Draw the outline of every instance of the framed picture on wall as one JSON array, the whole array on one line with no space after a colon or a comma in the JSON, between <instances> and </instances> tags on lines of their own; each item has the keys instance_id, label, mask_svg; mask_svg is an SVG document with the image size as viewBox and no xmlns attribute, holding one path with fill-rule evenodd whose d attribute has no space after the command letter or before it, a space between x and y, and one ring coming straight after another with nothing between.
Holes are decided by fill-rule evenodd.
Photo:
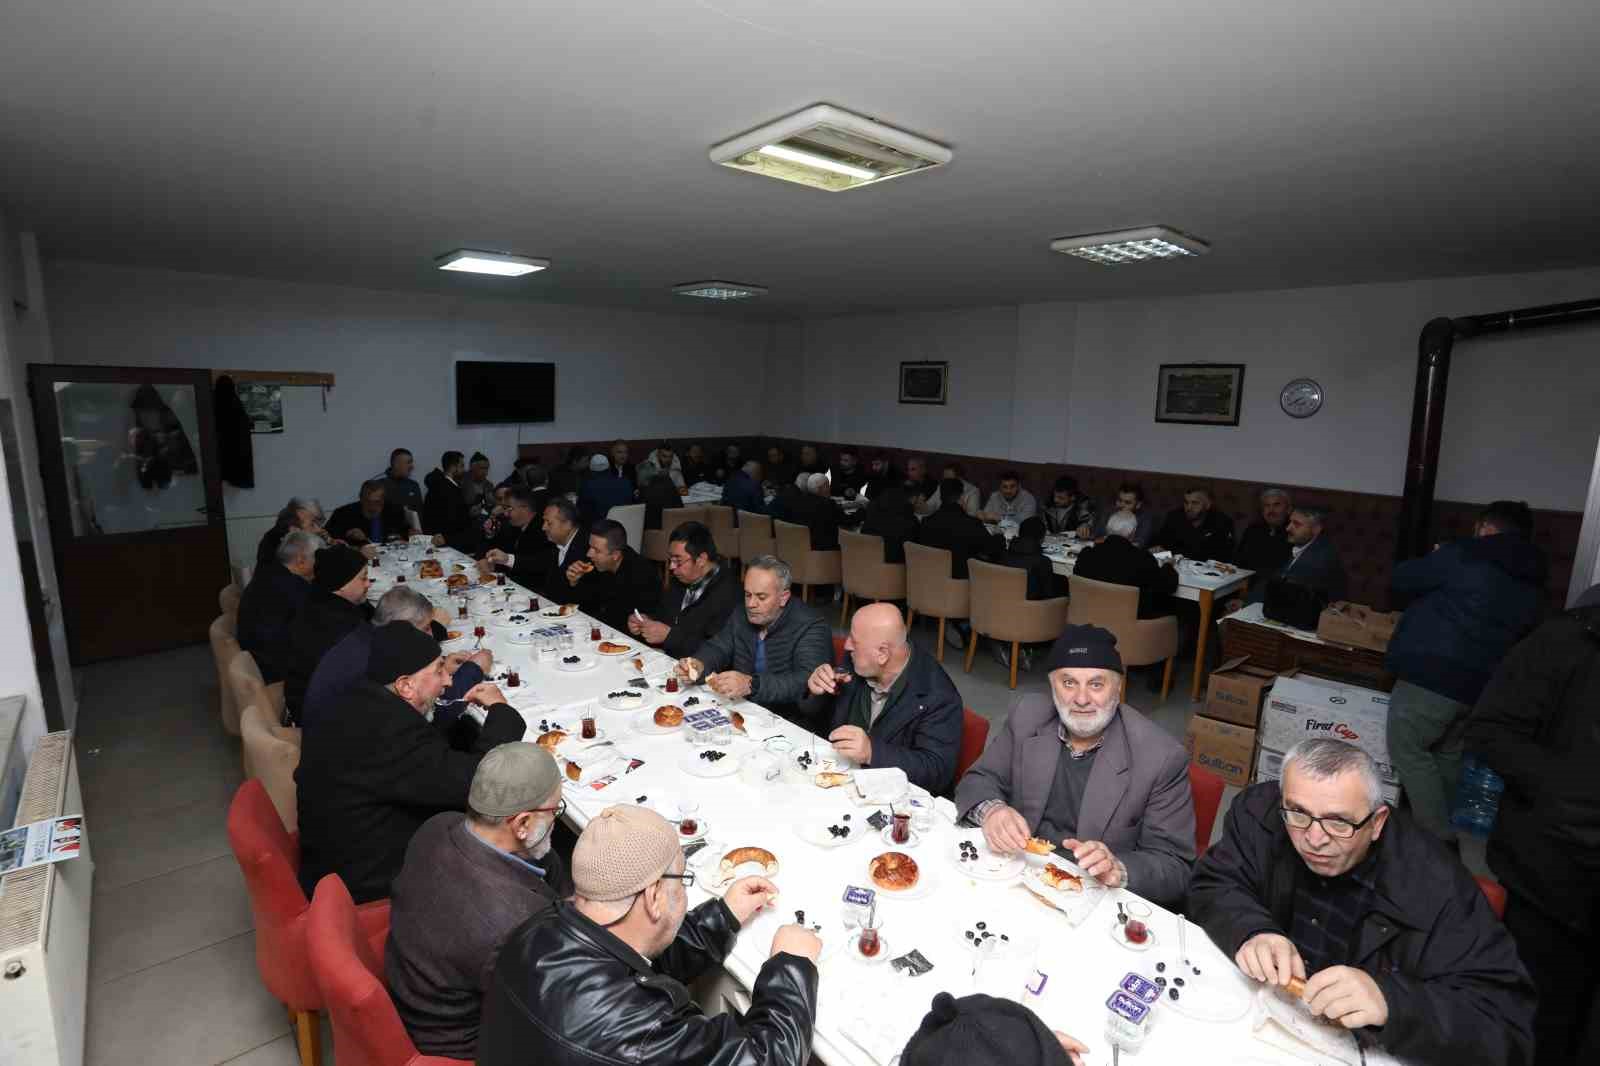
<instances>
[{"instance_id":1,"label":"framed picture on wall","mask_svg":"<svg viewBox=\"0 0 1600 1066\"><path fill-rule=\"evenodd\" d=\"M899 402L903 404L925 404L944 405L947 401L948 379L948 363L943 361L902 361L900 365L900 387Z\"/></svg>"},{"instance_id":2,"label":"framed picture on wall","mask_svg":"<svg viewBox=\"0 0 1600 1066\"><path fill-rule=\"evenodd\" d=\"M1205 364L1162 364L1159 369L1155 422L1234 426L1239 424L1244 364Z\"/></svg>"}]
</instances>

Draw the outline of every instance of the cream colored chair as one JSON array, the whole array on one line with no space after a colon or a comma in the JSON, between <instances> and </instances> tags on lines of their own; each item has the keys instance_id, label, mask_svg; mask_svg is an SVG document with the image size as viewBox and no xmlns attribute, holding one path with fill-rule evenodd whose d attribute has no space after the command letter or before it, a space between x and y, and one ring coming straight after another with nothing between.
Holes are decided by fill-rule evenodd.
<instances>
[{"instance_id":1,"label":"cream colored chair","mask_svg":"<svg viewBox=\"0 0 1600 1066\"><path fill-rule=\"evenodd\" d=\"M1067 625L1068 603L1066 596L1031 601L1026 598L1027 572L1019 568L969 560L972 636L967 643L964 670L970 672L979 635L1011 643L1009 686L1016 687L1021 644L1053 641Z\"/></svg>"},{"instance_id":2,"label":"cream colored chair","mask_svg":"<svg viewBox=\"0 0 1600 1066\"><path fill-rule=\"evenodd\" d=\"M285 703L285 687L282 681L266 685L253 655L242 650L233 660L229 667L228 679L236 705L241 709L254 704L273 716L273 721L282 721Z\"/></svg>"},{"instance_id":3,"label":"cream colored chair","mask_svg":"<svg viewBox=\"0 0 1600 1066\"><path fill-rule=\"evenodd\" d=\"M1180 641L1179 627L1175 615L1143 620L1137 618L1139 594L1138 587L1098 581L1073 575L1069 578L1070 602L1068 621L1072 624L1097 625L1110 631L1117 637L1117 648L1125 667L1144 665L1165 661L1161 694L1163 704L1169 693Z\"/></svg>"},{"instance_id":4,"label":"cream colored chair","mask_svg":"<svg viewBox=\"0 0 1600 1066\"><path fill-rule=\"evenodd\" d=\"M843 593L839 626L845 627L848 623L851 596L864 600L883 601L905 601L907 592L907 565L883 562L884 546L882 537L839 530Z\"/></svg>"},{"instance_id":5,"label":"cream colored chair","mask_svg":"<svg viewBox=\"0 0 1600 1066\"><path fill-rule=\"evenodd\" d=\"M640 552L646 558L661 565L663 569L663 588L667 587L671 575L666 569L668 558L668 538L670 531L680 524L689 521L704 522L706 515L703 507L684 507L680 508L662 508L661 529L644 530Z\"/></svg>"},{"instance_id":6,"label":"cream colored chair","mask_svg":"<svg viewBox=\"0 0 1600 1066\"><path fill-rule=\"evenodd\" d=\"M643 502L629 505L612 507L608 513L608 517L618 522L624 527L628 544L643 555L644 526L646 506Z\"/></svg>"},{"instance_id":7,"label":"cream colored chair","mask_svg":"<svg viewBox=\"0 0 1600 1066\"><path fill-rule=\"evenodd\" d=\"M969 580L951 578L952 556L950 550L925 546L907 541L904 546L906 561L906 597L908 609L908 629L919 613L938 618L939 623L936 644L936 660L942 663L945 644L945 628L947 619L968 619L971 613Z\"/></svg>"},{"instance_id":8,"label":"cream colored chair","mask_svg":"<svg viewBox=\"0 0 1600 1066\"><path fill-rule=\"evenodd\" d=\"M732 506L718 504L704 506L707 517L706 524L712 533L718 554L727 559L739 559L741 554L740 535L735 519L735 510Z\"/></svg>"},{"instance_id":9,"label":"cream colored chair","mask_svg":"<svg viewBox=\"0 0 1600 1066\"><path fill-rule=\"evenodd\" d=\"M300 728L279 726L268 711L258 704L248 704L240 715L245 778L260 779L287 831L297 833L297 793L294 775L301 755L302 737Z\"/></svg>"},{"instance_id":10,"label":"cream colored chair","mask_svg":"<svg viewBox=\"0 0 1600 1066\"><path fill-rule=\"evenodd\" d=\"M231 583L220 590L218 598L219 606L222 613L236 616L242 595L242 590L239 585Z\"/></svg>"},{"instance_id":11,"label":"cream colored chair","mask_svg":"<svg viewBox=\"0 0 1600 1066\"><path fill-rule=\"evenodd\" d=\"M813 585L840 585L842 578L841 552L837 551L816 551L810 547L810 531L807 527L779 520L773 520L778 557L790 566L792 583L801 586L802 602L810 603L810 590Z\"/></svg>"},{"instance_id":12,"label":"cream colored chair","mask_svg":"<svg viewBox=\"0 0 1600 1066\"><path fill-rule=\"evenodd\" d=\"M221 724L227 733L236 736L240 735L240 711L228 676L233 660L242 653L236 638L236 617L225 613L215 619L209 629L209 638L214 660L219 688L219 707Z\"/></svg>"},{"instance_id":13,"label":"cream colored chair","mask_svg":"<svg viewBox=\"0 0 1600 1066\"><path fill-rule=\"evenodd\" d=\"M777 556L776 540L773 531L773 520L770 516L742 510L738 512L739 556L743 565L762 555Z\"/></svg>"}]
</instances>

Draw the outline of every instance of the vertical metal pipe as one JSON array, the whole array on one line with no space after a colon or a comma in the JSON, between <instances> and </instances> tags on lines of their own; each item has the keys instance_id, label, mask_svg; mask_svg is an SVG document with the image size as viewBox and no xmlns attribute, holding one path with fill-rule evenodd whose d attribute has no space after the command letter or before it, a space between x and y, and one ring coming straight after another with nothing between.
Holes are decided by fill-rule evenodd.
<instances>
[{"instance_id":1,"label":"vertical metal pipe","mask_svg":"<svg viewBox=\"0 0 1600 1066\"><path fill-rule=\"evenodd\" d=\"M1456 331L1454 320L1442 317L1429 321L1419 336L1417 368L1404 491L1395 550L1396 561L1401 561L1427 552L1443 421L1449 367Z\"/></svg>"}]
</instances>

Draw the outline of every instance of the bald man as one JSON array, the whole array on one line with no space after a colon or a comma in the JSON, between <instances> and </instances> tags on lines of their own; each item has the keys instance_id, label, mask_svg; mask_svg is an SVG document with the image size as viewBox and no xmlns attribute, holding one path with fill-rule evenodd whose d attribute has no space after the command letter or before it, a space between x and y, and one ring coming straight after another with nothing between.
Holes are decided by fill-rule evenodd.
<instances>
[{"instance_id":1,"label":"bald man","mask_svg":"<svg viewBox=\"0 0 1600 1066\"><path fill-rule=\"evenodd\" d=\"M873 604L856 611L845 645L846 661L842 668L823 663L808 678L808 691L821 700L832 700L832 728L828 738L836 752L867 768L900 767L912 782L937 795L949 795L953 788L963 724L963 702L953 683L931 654L916 651L909 641L899 610L890 604Z\"/></svg>"}]
</instances>

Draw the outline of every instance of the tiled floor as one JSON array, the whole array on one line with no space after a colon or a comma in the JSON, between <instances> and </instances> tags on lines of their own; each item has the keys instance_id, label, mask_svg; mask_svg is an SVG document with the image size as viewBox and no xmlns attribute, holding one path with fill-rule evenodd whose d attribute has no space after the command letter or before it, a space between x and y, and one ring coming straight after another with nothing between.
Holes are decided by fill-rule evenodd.
<instances>
[{"instance_id":1,"label":"tiled floor","mask_svg":"<svg viewBox=\"0 0 1600 1066\"><path fill-rule=\"evenodd\" d=\"M225 805L241 779L238 740L222 733L217 716L215 671L206 645L86 668L79 720L79 743L86 813L95 831L96 879L91 941L87 1066L291 1066L298 1061L285 1013L261 986L255 969L251 916L243 883L229 849L225 829ZM1043 690L1043 672L1022 674L1016 692L1008 690L1006 672L982 648L969 675L961 672L961 655L947 648L945 665L970 708L1000 722L1024 693ZM1127 699L1180 739L1191 707L1182 670L1165 705L1137 678ZM934 629L919 624L914 640L931 651Z\"/></svg>"}]
</instances>

